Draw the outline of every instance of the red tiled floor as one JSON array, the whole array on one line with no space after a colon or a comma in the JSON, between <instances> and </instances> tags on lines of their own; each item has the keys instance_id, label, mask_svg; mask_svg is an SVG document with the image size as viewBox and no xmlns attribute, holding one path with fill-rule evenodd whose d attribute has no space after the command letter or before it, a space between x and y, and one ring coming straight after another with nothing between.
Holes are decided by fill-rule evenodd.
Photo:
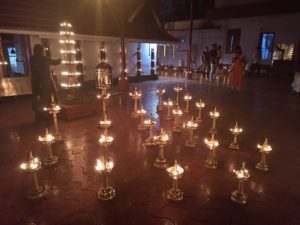
<instances>
[{"instance_id":1,"label":"red tiled floor","mask_svg":"<svg viewBox=\"0 0 300 225\"><path fill-rule=\"evenodd\" d=\"M115 162L115 167L109 177L109 181L116 190L116 199L111 202L100 202L96 197L96 193L102 182L94 170L96 158L103 154L103 148L97 142L102 131L96 126L101 114L68 122L58 121L66 142L53 145L53 153L59 157L59 164L49 168L44 167L38 174L41 183L47 185L48 194L45 199L34 201L27 200L25 196L32 177L18 169L19 164L27 158L31 149L37 157L44 158L46 149L37 140L37 136L44 133L45 125L33 123L30 97L24 97L11 101L0 103L0 136L1 140L0 163L1 184L0 189L0 224L36 224L40 225L61 224L67 225L86 224L116 224L207 225L221 224L226 225L293 225L300 224L300 178L300 140L300 98L289 94L288 86L280 85L278 81L268 80L264 81L253 79L239 92L234 92L225 87L193 81L188 83L188 88L192 93L194 98L191 104L192 112L182 117L184 121L197 114L194 104L195 100L203 99L207 105L203 112L203 121L194 135L199 144L195 149L188 149L184 145L187 134L174 134L170 131L173 121L164 120L165 112L156 113L157 96L155 91L160 84L168 90L165 99L174 97L173 86L178 82L183 84L183 80L163 79L158 81L149 81L137 84L143 91L142 102L148 113L152 113L157 123L155 131L162 127L171 135L171 142L166 148L166 156L170 165L176 159L186 170L178 185L184 192L184 200L178 204L166 200L165 193L172 185L172 181L166 172L152 167L153 162L158 153L158 147L145 147L142 142L148 137L148 131L140 132L136 129L140 119L131 119L130 114L134 104L127 94L110 97L108 110L114 126L108 130L115 139L113 144L109 147L109 151ZM208 130L212 124L207 112L216 106L222 115L217 122L218 133L216 138L221 142L217 152L219 167L216 171L205 169L203 163L209 153L203 142L204 137L209 137ZM252 176L246 184L249 201L245 206L234 204L230 199L230 193L236 188L237 182L231 171L240 167L242 161L246 161ZM262 142L268 136L274 149L268 157L271 171L264 173L254 168L256 162L261 158L255 144ZM233 138L227 129L237 120L245 131L239 138L241 148L238 152L226 148Z\"/></svg>"}]
</instances>

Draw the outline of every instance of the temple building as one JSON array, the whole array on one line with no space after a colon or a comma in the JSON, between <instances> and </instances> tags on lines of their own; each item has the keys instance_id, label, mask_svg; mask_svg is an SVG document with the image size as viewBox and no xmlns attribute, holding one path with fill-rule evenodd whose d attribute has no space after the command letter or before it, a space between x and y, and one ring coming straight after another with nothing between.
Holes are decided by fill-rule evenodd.
<instances>
[{"instance_id":1,"label":"temple building","mask_svg":"<svg viewBox=\"0 0 300 225\"><path fill-rule=\"evenodd\" d=\"M300 3L295 0L278 1L273 0L7 0L0 0L0 7L0 197L0 225L227 225L300 225L300 163L300 140Z\"/></svg>"}]
</instances>

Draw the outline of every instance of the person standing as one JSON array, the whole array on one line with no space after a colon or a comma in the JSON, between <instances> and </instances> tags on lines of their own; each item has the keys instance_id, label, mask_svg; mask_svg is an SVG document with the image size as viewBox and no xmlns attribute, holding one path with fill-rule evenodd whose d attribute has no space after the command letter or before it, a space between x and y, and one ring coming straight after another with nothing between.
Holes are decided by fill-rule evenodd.
<instances>
[{"instance_id":1,"label":"person standing","mask_svg":"<svg viewBox=\"0 0 300 225\"><path fill-rule=\"evenodd\" d=\"M222 53L222 46L220 45L218 45L217 50L217 65L218 67L221 63Z\"/></svg>"},{"instance_id":2,"label":"person standing","mask_svg":"<svg viewBox=\"0 0 300 225\"><path fill-rule=\"evenodd\" d=\"M30 59L31 78L32 90L32 109L35 114L35 121L38 122L44 121L48 119L48 113L44 112L43 108L49 105L50 101L51 95L55 93L55 87L52 76L50 72L50 65L57 65L61 63L61 59L54 60L49 58L50 57L45 56L44 46L40 44L36 44L33 49L33 54Z\"/></svg>"},{"instance_id":3,"label":"person standing","mask_svg":"<svg viewBox=\"0 0 300 225\"><path fill-rule=\"evenodd\" d=\"M204 67L205 77L207 77L209 75L210 71L210 63L209 48L207 47L205 47L202 53L201 59L202 61L202 63Z\"/></svg>"},{"instance_id":4,"label":"person standing","mask_svg":"<svg viewBox=\"0 0 300 225\"><path fill-rule=\"evenodd\" d=\"M212 48L209 53L210 57L210 66L211 66L210 70L209 81L211 81L216 71L217 63L217 46L218 45L214 44L213 43Z\"/></svg>"},{"instance_id":5,"label":"person standing","mask_svg":"<svg viewBox=\"0 0 300 225\"><path fill-rule=\"evenodd\" d=\"M235 51L232 58L232 66L231 77L230 81L231 89L240 90L241 85L242 83L242 79L244 74L245 60L245 56L242 52L242 50L240 46L239 46L235 48Z\"/></svg>"}]
</instances>

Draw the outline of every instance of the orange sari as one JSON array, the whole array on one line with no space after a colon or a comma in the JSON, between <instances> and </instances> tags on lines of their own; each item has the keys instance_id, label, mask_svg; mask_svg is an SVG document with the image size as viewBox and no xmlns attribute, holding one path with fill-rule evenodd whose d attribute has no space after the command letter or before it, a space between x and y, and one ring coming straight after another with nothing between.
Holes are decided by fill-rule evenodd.
<instances>
[{"instance_id":1,"label":"orange sari","mask_svg":"<svg viewBox=\"0 0 300 225\"><path fill-rule=\"evenodd\" d=\"M241 86L244 72L244 55L242 54L238 55L237 55L233 58L232 71L230 83L232 87L237 88L239 88Z\"/></svg>"}]
</instances>

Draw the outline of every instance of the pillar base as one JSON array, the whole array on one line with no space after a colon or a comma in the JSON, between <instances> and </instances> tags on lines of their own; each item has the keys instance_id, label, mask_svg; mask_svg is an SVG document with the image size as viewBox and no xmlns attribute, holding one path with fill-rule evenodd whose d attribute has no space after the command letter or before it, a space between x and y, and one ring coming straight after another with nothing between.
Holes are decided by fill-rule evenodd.
<instances>
[{"instance_id":1,"label":"pillar base","mask_svg":"<svg viewBox=\"0 0 300 225\"><path fill-rule=\"evenodd\" d=\"M111 200L115 198L115 189L111 187L106 187L108 188L103 188L99 189L97 197L100 200L102 200L106 201Z\"/></svg>"},{"instance_id":2,"label":"pillar base","mask_svg":"<svg viewBox=\"0 0 300 225\"><path fill-rule=\"evenodd\" d=\"M236 190L232 192L231 195L231 200L234 202L241 204L246 204L247 202L248 197L247 194L243 193L240 193Z\"/></svg>"},{"instance_id":3,"label":"pillar base","mask_svg":"<svg viewBox=\"0 0 300 225\"><path fill-rule=\"evenodd\" d=\"M167 199L174 201L181 201L183 198L183 192L179 189L175 189L171 188L173 189L168 190L166 194Z\"/></svg>"},{"instance_id":4,"label":"pillar base","mask_svg":"<svg viewBox=\"0 0 300 225\"><path fill-rule=\"evenodd\" d=\"M36 199L43 198L46 194L46 188L43 186L39 186L38 189L33 189L29 190L28 195L27 193L27 198L30 199Z\"/></svg>"}]
</instances>

